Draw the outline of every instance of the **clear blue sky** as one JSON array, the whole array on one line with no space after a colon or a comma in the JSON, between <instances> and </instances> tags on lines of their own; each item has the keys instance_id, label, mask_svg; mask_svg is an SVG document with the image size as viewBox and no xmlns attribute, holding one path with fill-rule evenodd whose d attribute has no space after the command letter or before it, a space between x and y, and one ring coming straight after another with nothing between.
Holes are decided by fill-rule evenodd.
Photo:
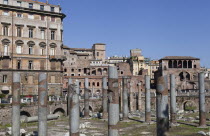
<instances>
[{"instance_id":1,"label":"clear blue sky","mask_svg":"<svg viewBox=\"0 0 210 136\"><path fill-rule=\"evenodd\" d=\"M210 0L49 0L50 3L56 4L60 3L62 7L62 10L67 16L64 21L64 44L70 47L79 47L90 48L93 43L98 43L98 42L107 44L107 56L118 55L129 55L129 49L139 48L142 49L143 55L152 59L159 59L165 56L192 56L201 58L201 66L210 67Z\"/></svg>"}]
</instances>

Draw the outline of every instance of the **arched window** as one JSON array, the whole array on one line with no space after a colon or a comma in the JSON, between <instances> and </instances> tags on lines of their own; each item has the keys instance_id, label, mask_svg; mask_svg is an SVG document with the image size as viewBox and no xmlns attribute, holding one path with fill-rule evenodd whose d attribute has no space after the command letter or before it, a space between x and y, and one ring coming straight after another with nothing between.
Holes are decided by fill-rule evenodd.
<instances>
[{"instance_id":1,"label":"arched window","mask_svg":"<svg viewBox=\"0 0 210 136\"><path fill-rule=\"evenodd\" d=\"M95 82L94 83L93 81L92 86L95 86Z\"/></svg>"},{"instance_id":2,"label":"arched window","mask_svg":"<svg viewBox=\"0 0 210 136\"><path fill-rule=\"evenodd\" d=\"M102 74L102 69L100 68L98 68L98 72L101 76Z\"/></svg>"},{"instance_id":3,"label":"arched window","mask_svg":"<svg viewBox=\"0 0 210 136\"><path fill-rule=\"evenodd\" d=\"M108 68L104 68L103 71L104 74L106 74L108 70L106 69Z\"/></svg>"},{"instance_id":4,"label":"arched window","mask_svg":"<svg viewBox=\"0 0 210 136\"><path fill-rule=\"evenodd\" d=\"M50 49L50 55L55 55L55 49L56 48L52 47Z\"/></svg>"},{"instance_id":5,"label":"arched window","mask_svg":"<svg viewBox=\"0 0 210 136\"><path fill-rule=\"evenodd\" d=\"M55 48L58 46L54 43L51 43L50 46L50 55L55 55L56 53L55 52Z\"/></svg>"},{"instance_id":6,"label":"arched window","mask_svg":"<svg viewBox=\"0 0 210 136\"><path fill-rule=\"evenodd\" d=\"M45 53L46 43L45 42L41 42L39 45L40 47L40 55L44 55Z\"/></svg>"},{"instance_id":7,"label":"arched window","mask_svg":"<svg viewBox=\"0 0 210 136\"><path fill-rule=\"evenodd\" d=\"M184 80L184 76L182 71L179 75L180 79L180 81L183 81Z\"/></svg>"},{"instance_id":8,"label":"arched window","mask_svg":"<svg viewBox=\"0 0 210 136\"><path fill-rule=\"evenodd\" d=\"M35 44L35 42L31 41L27 42L27 43L29 47L29 54L33 54L33 47Z\"/></svg>"},{"instance_id":9,"label":"arched window","mask_svg":"<svg viewBox=\"0 0 210 136\"><path fill-rule=\"evenodd\" d=\"M187 71L186 74L186 80L190 80L190 75Z\"/></svg>"},{"instance_id":10,"label":"arched window","mask_svg":"<svg viewBox=\"0 0 210 136\"><path fill-rule=\"evenodd\" d=\"M96 75L96 70L93 70L92 73L92 75Z\"/></svg>"},{"instance_id":11,"label":"arched window","mask_svg":"<svg viewBox=\"0 0 210 136\"><path fill-rule=\"evenodd\" d=\"M18 40L15 42L17 46L16 47L16 52L17 54L21 54L22 52L22 45L24 44L22 40Z\"/></svg>"},{"instance_id":12,"label":"arched window","mask_svg":"<svg viewBox=\"0 0 210 136\"><path fill-rule=\"evenodd\" d=\"M8 39L4 39L2 40L3 48L3 54L4 56L8 56L9 54L9 45L10 41Z\"/></svg>"}]
</instances>

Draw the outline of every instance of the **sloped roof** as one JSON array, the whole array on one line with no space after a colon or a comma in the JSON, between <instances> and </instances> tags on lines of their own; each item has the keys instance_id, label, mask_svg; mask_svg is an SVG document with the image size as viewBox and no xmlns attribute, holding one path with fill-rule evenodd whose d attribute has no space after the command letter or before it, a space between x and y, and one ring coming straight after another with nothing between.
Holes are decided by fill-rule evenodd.
<instances>
[{"instance_id":1,"label":"sloped roof","mask_svg":"<svg viewBox=\"0 0 210 136\"><path fill-rule=\"evenodd\" d=\"M63 48L67 49L71 49L67 46L63 45Z\"/></svg>"},{"instance_id":2,"label":"sloped roof","mask_svg":"<svg viewBox=\"0 0 210 136\"><path fill-rule=\"evenodd\" d=\"M70 48L71 50L80 51L92 51L92 49L86 48Z\"/></svg>"},{"instance_id":3,"label":"sloped roof","mask_svg":"<svg viewBox=\"0 0 210 136\"><path fill-rule=\"evenodd\" d=\"M167 56L160 59L163 60L169 60L173 59L178 60L176 59L184 60L188 59L189 60L199 60L201 59L189 56Z\"/></svg>"}]
</instances>

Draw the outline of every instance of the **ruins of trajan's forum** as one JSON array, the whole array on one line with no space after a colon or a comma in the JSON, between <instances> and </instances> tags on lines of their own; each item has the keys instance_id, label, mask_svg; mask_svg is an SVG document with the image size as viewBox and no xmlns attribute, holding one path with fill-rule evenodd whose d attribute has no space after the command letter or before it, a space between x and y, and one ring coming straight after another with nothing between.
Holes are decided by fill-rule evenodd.
<instances>
[{"instance_id":1,"label":"ruins of trajan's forum","mask_svg":"<svg viewBox=\"0 0 210 136\"><path fill-rule=\"evenodd\" d=\"M71 104L75 92L79 99L79 113L82 117L91 112L90 117L93 117L94 113L103 113L103 118L107 118L106 114L114 112L116 108L112 108L118 104L119 107L117 112L122 113L125 119L125 107L126 103L130 115L134 116L136 112L144 112L146 122L150 121L150 116L153 114L151 109L161 111L164 107L165 102L169 101L168 98L161 101L159 95L166 97L173 96L171 91L172 81L176 84L174 86L176 98L176 104L175 111L184 111L190 107L195 111L201 109L201 97L198 98L201 89L202 82L206 96L210 91L210 69L201 67L200 63L200 59L192 56L166 56L157 60L152 59L144 56L142 49L130 49L130 56L106 56L106 43L95 43L89 48L82 48L72 47L63 44L63 21L67 16L61 12L61 6L53 5L35 0L0 0L0 103L8 102L5 107L0 109L0 124L7 124L13 122L14 104L27 104L19 109L21 119L26 119L35 116L43 116L39 107L42 107L42 98L53 103L45 103L44 106L47 114L72 115L70 111L74 109ZM110 125L108 135L113 136L118 133L116 123ZM210 109L210 104L207 96L205 101L204 99L205 111L209 113ZM39 91L42 86L47 93L43 98ZM157 126L157 135L161 136L164 129ZM15 89L19 89L17 100L15 96ZM203 82L200 81L202 76L200 77L199 73L203 73ZM109 105L108 110L104 109L106 104ZM12 130L14 136L15 129L13 125ZM160 123L157 112L157 123ZM160 89L167 90L163 94ZM18 85L14 85L15 81L18 81ZM202 118L203 111L199 114ZM174 115L170 114L173 121ZM14 79L15 75L20 79ZM44 128L39 132L45 132ZM44 79L43 73L47 74ZM174 108L171 104L170 110ZM158 108L158 104L163 107ZM109 115L110 119L113 115ZM163 76L165 80L161 79ZM107 111L111 109L114 111Z\"/></svg>"}]
</instances>

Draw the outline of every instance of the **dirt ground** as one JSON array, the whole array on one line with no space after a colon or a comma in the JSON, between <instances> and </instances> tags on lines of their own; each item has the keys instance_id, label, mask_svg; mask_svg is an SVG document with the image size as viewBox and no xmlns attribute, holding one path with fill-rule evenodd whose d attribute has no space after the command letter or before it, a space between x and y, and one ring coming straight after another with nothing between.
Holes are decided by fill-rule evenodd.
<instances>
[{"instance_id":1,"label":"dirt ground","mask_svg":"<svg viewBox=\"0 0 210 136\"><path fill-rule=\"evenodd\" d=\"M154 120L150 125L146 124L141 120L145 120L137 117L133 117L126 121L120 121L119 124L119 131L121 136L155 136L156 134L156 124ZM80 134L85 134L82 136L106 136L108 131L108 124L106 120L98 119L94 118L90 119L82 119L81 117L80 122L82 128L80 130ZM198 131L202 131L206 133L210 131L210 127L205 128L198 128L198 122L196 121L191 122L191 121L178 120L179 124L179 126L174 127L170 128L170 130L168 133L169 136L199 136ZM48 121L48 136L63 136L67 135L69 128L68 117L62 117L57 120ZM21 128L25 129L28 133L27 134L30 132L37 131L38 127L37 128L38 124L37 122L33 123L23 123L21 124ZM0 135L5 135L4 132L5 132L7 127L12 127L9 125L5 125L7 126L0 126ZM210 123L208 122L209 126L210 126ZM153 120L155 119L154 117Z\"/></svg>"}]
</instances>

